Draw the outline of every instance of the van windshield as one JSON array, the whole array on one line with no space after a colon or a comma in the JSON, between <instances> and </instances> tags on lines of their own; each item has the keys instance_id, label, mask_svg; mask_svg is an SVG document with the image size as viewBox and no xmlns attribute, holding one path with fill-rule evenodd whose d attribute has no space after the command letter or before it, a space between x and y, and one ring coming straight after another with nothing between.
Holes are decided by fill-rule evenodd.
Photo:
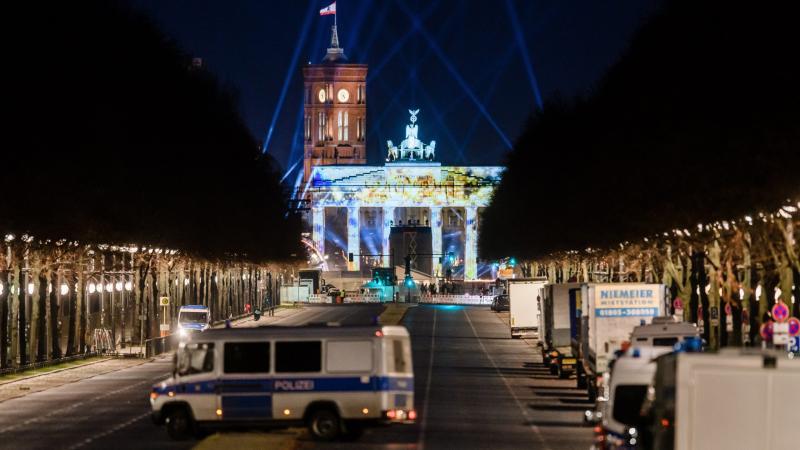
<instances>
[{"instance_id":1,"label":"van windshield","mask_svg":"<svg viewBox=\"0 0 800 450\"><path fill-rule=\"evenodd\" d=\"M207 312L203 311L181 311L179 319L180 324L188 324L199 323L204 324L208 322L207 316Z\"/></svg>"},{"instance_id":2,"label":"van windshield","mask_svg":"<svg viewBox=\"0 0 800 450\"><path fill-rule=\"evenodd\" d=\"M213 370L214 366L214 343L207 344L188 344L182 349L176 351L176 372L180 375L189 375L197 373L209 372Z\"/></svg>"},{"instance_id":3,"label":"van windshield","mask_svg":"<svg viewBox=\"0 0 800 450\"><path fill-rule=\"evenodd\" d=\"M635 425L639 423L641 419L640 414L641 408L647 392L648 385L620 385L616 387L614 394L613 418L618 422L629 425Z\"/></svg>"}]
</instances>

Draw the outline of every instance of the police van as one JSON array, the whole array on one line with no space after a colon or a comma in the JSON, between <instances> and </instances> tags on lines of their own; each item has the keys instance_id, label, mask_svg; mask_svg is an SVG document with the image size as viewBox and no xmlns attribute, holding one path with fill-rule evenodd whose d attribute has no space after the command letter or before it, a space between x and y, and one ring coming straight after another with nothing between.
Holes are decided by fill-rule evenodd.
<instances>
[{"instance_id":1,"label":"police van","mask_svg":"<svg viewBox=\"0 0 800 450\"><path fill-rule=\"evenodd\" d=\"M413 423L418 416L414 407L414 381L409 333L404 326L301 327L267 327L232 329L214 329L189 335L176 352L172 377L153 386L150 396L153 420L157 424L165 424L169 435L175 439L183 439L209 428L244 427L279 427L305 425L316 440L358 437L365 427L397 423Z\"/></svg>"},{"instance_id":2,"label":"police van","mask_svg":"<svg viewBox=\"0 0 800 450\"><path fill-rule=\"evenodd\" d=\"M181 339L188 337L192 332L204 331L210 328L211 324L210 320L211 316L209 308L203 305L185 305L180 307L178 315L178 334Z\"/></svg>"}]
</instances>

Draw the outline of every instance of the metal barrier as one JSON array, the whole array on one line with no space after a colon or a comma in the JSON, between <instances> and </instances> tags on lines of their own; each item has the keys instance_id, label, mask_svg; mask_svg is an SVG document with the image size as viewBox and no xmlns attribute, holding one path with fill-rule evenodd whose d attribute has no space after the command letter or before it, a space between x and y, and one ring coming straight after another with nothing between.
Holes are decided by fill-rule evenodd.
<instances>
[{"instance_id":1,"label":"metal barrier","mask_svg":"<svg viewBox=\"0 0 800 450\"><path fill-rule=\"evenodd\" d=\"M459 295L437 294L435 295L424 295L420 297L420 303L425 304L441 304L464 305L491 305L493 298L492 296L471 295L467 294Z\"/></svg>"},{"instance_id":2,"label":"metal barrier","mask_svg":"<svg viewBox=\"0 0 800 450\"><path fill-rule=\"evenodd\" d=\"M98 352L103 353L111 352L112 353L116 351L115 344L112 338L110 329L99 328L93 329L92 341L92 345L94 349Z\"/></svg>"},{"instance_id":3,"label":"metal barrier","mask_svg":"<svg viewBox=\"0 0 800 450\"><path fill-rule=\"evenodd\" d=\"M313 294L308 297L308 303L313 304L325 304L332 303L332 300L330 296L318 294Z\"/></svg>"},{"instance_id":4,"label":"metal barrier","mask_svg":"<svg viewBox=\"0 0 800 450\"><path fill-rule=\"evenodd\" d=\"M344 298L343 303L382 303L379 295L368 294L368 295L349 296Z\"/></svg>"}]
</instances>

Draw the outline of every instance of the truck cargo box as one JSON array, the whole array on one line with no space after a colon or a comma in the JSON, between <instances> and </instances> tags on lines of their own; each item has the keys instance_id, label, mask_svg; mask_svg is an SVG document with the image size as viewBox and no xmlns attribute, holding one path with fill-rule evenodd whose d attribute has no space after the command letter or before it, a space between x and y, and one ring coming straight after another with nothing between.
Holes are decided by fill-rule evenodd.
<instances>
[{"instance_id":1,"label":"truck cargo box","mask_svg":"<svg viewBox=\"0 0 800 450\"><path fill-rule=\"evenodd\" d=\"M512 338L518 338L528 333L537 331L540 318L539 306L543 288L546 282L544 278L527 278L523 279L508 279L508 291L510 307L510 326Z\"/></svg>"}]
</instances>

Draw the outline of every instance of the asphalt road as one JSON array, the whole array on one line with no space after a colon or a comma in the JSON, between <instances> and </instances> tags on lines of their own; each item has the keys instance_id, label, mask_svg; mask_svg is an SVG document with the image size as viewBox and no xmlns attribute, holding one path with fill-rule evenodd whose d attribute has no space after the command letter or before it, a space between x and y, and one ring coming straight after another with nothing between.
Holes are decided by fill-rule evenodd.
<instances>
[{"instance_id":1,"label":"asphalt road","mask_svg":"<svg viewBox=\"0 0 800 450\"><path fill-rule=\"evenodd\" d=\"M301 448L352 449L513 449L530 448L547 450L588 449L592 441L592 429L582 426L583 412L591 406L584 392L575 389L575 380L560 380L542 367L540 354L533 341L511 339L508 327L503 320L508 315L491 312L488 307L470 307L437 305L412 308L407 314L404 321L412 336L415 382L415 403L420 415L418 423L412 426L371 429L356 443L339 443L323 444L301 441Z\"/></svg>"},{"instance_id":2,"label":"asphalt road","mask_svg":"<svg viewBox=\"0 0 800 450\"><path fill-rule=\"evenodd\" d=\"M371 429L358 442L321 444L301 439L300 448L394 449L399 448L432 449L587 449L591 442L591 429L581 426L582 412L589 406L584 393L576 390L574 380L557 380L543 368L533 342L510 339L508 329L501 316L484 307L438 306L421 306L410 309L404 320L412 335L416 395L415 402L421 418L416 425ZM172 365L169 357L0 403L0 449L189 449L196 442L175 442L168 439L165 431L150 422L147 393L151 384L167 376ZM370 323L382 310L381 306L338 305L311 307L274 322L278 325L299 325L314 322L337 321L344 324ZM257 322L242 324L248 326L264 324Z\"/></svg>"},{"instance_id":3,"label":"asphalt road","mask_svg":"<svg viewBox=\"0 0 800 450\"><path fill-rule=\"evenodd\" d=\"M148 398L150 386L168 375L171 370L171 358L165 357L144 364L57 387L0 403L0 449L112 449L116 450L139 449L189 449L197 442L176 442L169 439L164 429L153 425L149 417L150 406ZM384 308L379 305L360 306L339 305L331 306L310 307L284 318L276 318L275 325L299 325L315 322L339 322L343 324L369 324ZM245 322L244 326L263 325L268 319L257 322Z\"/></svg>"}]
</instances>

